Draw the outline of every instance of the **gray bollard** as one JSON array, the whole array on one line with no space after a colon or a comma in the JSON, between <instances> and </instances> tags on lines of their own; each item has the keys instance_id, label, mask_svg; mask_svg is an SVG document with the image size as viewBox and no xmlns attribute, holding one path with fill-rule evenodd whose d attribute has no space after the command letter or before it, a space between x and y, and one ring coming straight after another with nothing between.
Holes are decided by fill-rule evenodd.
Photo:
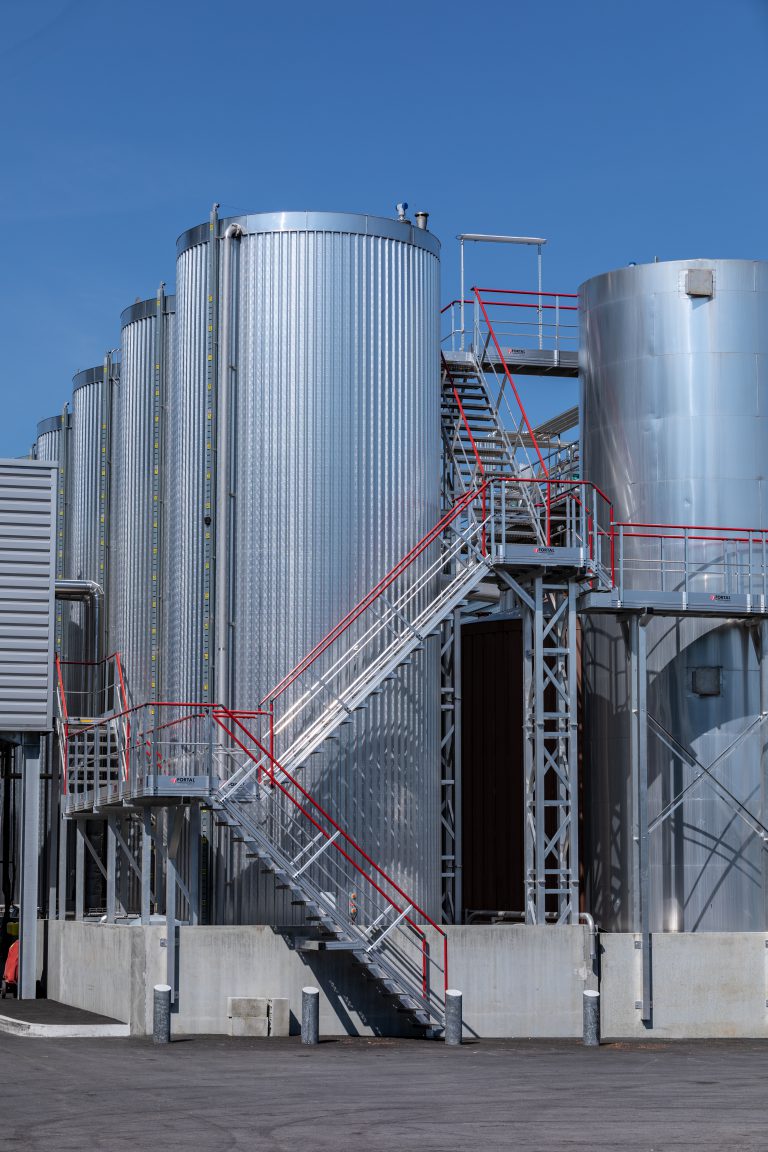
<instances>
[{"instance_id":1,"label":"gray bollard","mask_svg":"<svg viewBox=\"0 0 768 1152\"><path fill-rule=\"evenodd\" d=\"M445 1007L445 1043L449 1045L460 1045L462 1041L462 992L455 989L446 990Z\"/></svg>"},{"instance_id":2,"label":"gray bollard","mask_svg":"<svg viewBox=\"0 0 768 1152\"><path fill-rule=\"evenodd\" d=\"M153 1043L158 1044L166 1044L170 1042L171 1026L171 987L167 985L155 985L154 990L153 1017Z\"/></svg>"},{"instance_id":3,"label":"gray bollard","mask_svg":"<svg viewBox=\"0 0 768 1152\"><path fill-rule=\"evenodd\" d=\"M319 1041L319 989L312 986L302 988L302 1008L301 1043L309 1045L317 1045Z\"/></svg>"},{"instance_id":4,"label":"gray bollard","mask_svg":"<svg viewBox=\"0 0 768 1152\"><path fill-rule=\"evenodd\" d=\"M600 1046L600 992L592 990L586 990L583 994L583 1046Z\"/></svg>"}]
</instances>

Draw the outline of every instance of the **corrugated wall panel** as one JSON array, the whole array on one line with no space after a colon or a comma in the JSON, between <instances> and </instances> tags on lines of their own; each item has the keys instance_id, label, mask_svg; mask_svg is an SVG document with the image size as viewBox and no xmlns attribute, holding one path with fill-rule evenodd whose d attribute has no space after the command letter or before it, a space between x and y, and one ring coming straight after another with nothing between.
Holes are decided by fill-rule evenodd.
<instances>
[{"instance_id":1,"label":"corrugated wall panel","mask_svg":"<svg viewBox=\"0 0 768 1152\"><path fill-rule=\"evenodd\" d=\"M52 672L54 629L54 593L55 571L54 544L56 493L56 469L42 462L0 461L0 731L42 731L52 727Z\"/></svg>"}]
</instances>

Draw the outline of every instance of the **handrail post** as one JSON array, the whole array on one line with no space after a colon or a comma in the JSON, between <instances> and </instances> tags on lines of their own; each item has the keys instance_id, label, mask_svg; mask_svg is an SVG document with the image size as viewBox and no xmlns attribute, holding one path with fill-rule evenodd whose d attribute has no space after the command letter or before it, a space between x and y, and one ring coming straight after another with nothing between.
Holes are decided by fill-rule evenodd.
<instances>
[{"instance_id":1,"label":"handrail post","mask_svg":"<svg viewBox=\"0 0 768 1152\"><path fill-rule=\"evenodd\" d=\"M751 597L752 593L752 556L753 534L750 530L748 537L748 555L747 578L747 595Z\"/></svg>"},{"instance_id":2,"label":"handrail post","mask_svg":"<svg viewBox=\"0 0 768 1152\"><path fill-rule=\"evenodd\" d=\"M153 781L153 794L157 795L158 791L158 776L157 753L157 722L154 708L150 708L150 713L152 721L151 754L151 766Z\"/></svg>"},{"instance_id":3,"label":"handrail post","mask_svg":"<svg viewBox=\"0 0 768 1152\"><path fill-rule=\"evenodd\" d=\"M213 710L210 708L205 708L207 740L207 753L206 751L207 764L208 784L209 792L213 792L214 784L213 755L214 729L213 718Z\"/></svg>"},{"instance_id":4,"label":"handrail post","mask_svg":"<svg viewBox=\"0 0 768 1152\"><path fill-rule=\"evenodd\" d=\"M609 520L610 540L609 544L610 560L610 567L611 583L612 589L615 585L615 537L614 514L613 505L610 505Z\"/></svg>"},{"instance_id":5,"label":"handrail post","mask_svg":"<svg viewBox=\"0 0 768 1152\"><path fill-rule=\"evenodd\" d=\"M559 353L559 302L560 298L558 294L555 298L555 351Z\"/></svg>"},{"instance_id":6,"label":"handrail post","mask_svg":"<svg viewBox=\"0 0 768 1152\"><path fill-rule=\"evenodd\" d=\"M624 599L624 524L620 522L619 527L619 599L622 603Z\"/></svg>"},{"instance_id":7,"label":"handrail post","mask_svg":"<svg viewBox=\"0 0 768 1152\"><path fill-rule=\"evenodd\" d=\"M548 481L544 481L546 488L546 542L547 546L551 546L551 483Z\"/></svg>"},{"instance_id":8,"label":"handrail post","mask_svg":"<svg viewBox=\"0 0 768 1152\"><path fill-rule=\"evenodd\" d=\"M689 558L688 535L688 529L686 526L683 531L684 531L684 590L687 601L690 592L689 581Z\"/></svg>"},{"instance_id":9,"label":"handrail post","mask_svg":"<svg viewBox=\"0 0 768 1152\"><path fill-rule=\"evenodd\" d=\"M538 336L539 350L543 349L543 320L542 297L542 247L539 243L537 247L538 292Z\"/></svg>"}]
</instances>

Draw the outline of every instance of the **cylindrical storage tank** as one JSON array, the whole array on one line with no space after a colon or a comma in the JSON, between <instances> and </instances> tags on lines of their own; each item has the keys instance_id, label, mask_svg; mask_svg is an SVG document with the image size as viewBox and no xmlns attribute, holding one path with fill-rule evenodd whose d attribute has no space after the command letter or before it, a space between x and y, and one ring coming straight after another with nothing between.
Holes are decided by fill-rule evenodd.
<instances>
[{"instance_id":1,"label":"cylindrical storage tank","mask_svg":"<svg viewBox=\"0 0 768 1152\"><path fill-rule=\"evenodd\" d=\"M582 435L584 475L613 499L616 520L638 524L768 528L768 263L739 260L693 260L632 266L591 279L580 288L582 335ZM766 930L766 854L759 827L768 823L763 766L767 737L761 726L742 739L733 755L727 750L760 716L760 673L751 621L688 617L652 618L647 624L647 709L654 722L648 727L649 909L651 931ZM630 772L629 676L624 634L615 616L585 618L583 657L585 701L585 846L589 908L604 929L637 930L639 886L633 845L635 810ZM641 543L649 568L624 572L625 587L660 589L658 571L662 544L650 539ZM718 546L693 542L690 557L710 563ZM693 590L712 591L712 578L697 570ZM667 556L675 556L681 582L681 546L666 540ZM661 738L659 725L672 739Z\"/></svg>"},{"instance_id":2,"label":"cylindrical storage tank","mask_svg":"<svg viewBox=\"0 0 768 1152\"><path fill-rule=\"evenodd\" d=\"M70 441L70 416L66 405L62 413L38 423L35 444L35 458L42 461L58 463L57 485L56 536L56 551L55 570L57 580L66 576L66 560L69 469L68 464ZM67 657L63 646L65 615L69 619L69 605L57 600L56 612L55 650L63 660Z\"/></svg>"},{"instance_id":3,"label":"cylindrical storage tank","mask_svg":"<svg viewBox=\"0 0 768 1152\"><path fill-rule=\"evenodd\" d=\"M439 244L434 236L409 224L362 215L296 212L259 214L218 221L187 232L179 240L177 268L177 354L169 414L174 430L170 449L167 695L190 700L225 684L228 704L251 709L438 520L440 512L439 345ZM433 639L408 669L330 742L302 773L302 782L428 912L439 907L439 656ZM226 676L207 675L215 651L205 628L206 532L210 549L218 526L206 499L209 324L215 331L219 346L218 397L220 412L222 379L230 387L228 452L231 498L229 547L215 574L229 588ZM217 918L247 920L268 916L255 870L240 856L228 865L239 880Z\"/></svg>"},{"instance_id":4,"label":"cylindrical storage tank","mask_svg":"<svg viewBox=\"0 0 768 1152\"><path fill-rule=\"evenodd\" d=\"M159 697L159 667L162 656L160 587L163 552L163 479L166 430L164 416L167 400L167 379L172 360L175 297L161 292L154 298L137 302L122 312L120 379L112 398L112 454L110 505L109 630L111 649L120 653L129 703L135 706Z\"/></svg>"},{"instance_id":5,"label":"cylindrical storage tank","mask_svg":"<svg viewBox=\"0 0 768 1152\"><path fill-rule=\"evenodd\" d=\"M119 368L107 356L105 363L79 372L73 379L70 484L69 492L70 510L66 565L68 578L94 580L107 592L109 544L109 488L111 397L113 383L119 378ZM79 604L69 604L70 624L67 645L68 660L85 660L91 655L83 650L81 634L83 607Z\"/></svg>"}]
</instances>

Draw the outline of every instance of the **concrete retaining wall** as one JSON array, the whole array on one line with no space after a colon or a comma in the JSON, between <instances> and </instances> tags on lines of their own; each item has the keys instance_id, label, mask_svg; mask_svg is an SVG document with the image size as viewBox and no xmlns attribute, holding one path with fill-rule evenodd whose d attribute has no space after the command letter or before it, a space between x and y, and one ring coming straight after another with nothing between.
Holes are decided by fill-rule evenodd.
<instances>
[{"instance_id":1,"label":"concrete retaining wall","mask_svg":"<svg viewBox=\"0 0 768 1152\"><path fill-rule=\"evenodd\" d=\"M768 937L762 933L706 933L678 934L668 933L652 935L652 1030L643 1024L635 1004L642 997L642 978L640 937L629 934L605 934L601 936L602 956L601 998L603 1035L616 1037L651 1036L662 1038L768 1037Z\"/></svg>"},{"instance_id":2,"label":"concrete retaining wall","mask_svg":"<svg viewBox=\"0 0 768 1152\"><path fill-rule=\"evenodd\" d=\"M410 1024L342 952L297 953L282 935L265 926L179 928L179 1006L173 1018L174 1034L228 1033L227 999L233 996L286 997L290 1003L293 1031L299 1031L302 986L315 983L320 989L320 1029L324 1035L414 1035ZM582 927L527 930L522 926L449 927L450 981L464 992L466 1036L578 1036L581 1028L581 991L585 987L587 935ZM132 1034L151 1033L152 985L166 980L165 928L160 924L148 927L67 922L49 923L48 995L52 998L129 1022ZM437 933L431 932L432 955L442 956Z\"/></svg>"},{"instance_id":3,"label":"concrete retaining wall","mask_svg":"<svg viewBox=\"0 0 768 1152\"><path fill-rule=\"evenodd\" d=\"M227 1000L233 996L285 997L290 1002L292 1030L297 1032L301 1011L301 987L310 983L320 987L320 1024L322 1035L412 1035L409 1023L342 952L297 953L283 936L265 925L230 927L182 927L179 931L179 1005L173 1019L173 1034L228 1033ZM604 1038L653 1037L768 1037L768 936L745 934L669 934L653 936L653 1031L645 1026L635 1005L641 996L641 953L632 934L606 934L600 937L602 1029ZM589 960L589 937L585 927L527 928L521 925L449 927L449 983L463 991L466 1037L580 1037L582 1025L582 991L597 984ZM49 923L48 994L52 998L129 1022L133 1035L151 1033L152 985L166 981L165 926L135 927L69 922ZM442 954L438 934L430 930L431 955Z\"/></svg>"}]
</instances>

